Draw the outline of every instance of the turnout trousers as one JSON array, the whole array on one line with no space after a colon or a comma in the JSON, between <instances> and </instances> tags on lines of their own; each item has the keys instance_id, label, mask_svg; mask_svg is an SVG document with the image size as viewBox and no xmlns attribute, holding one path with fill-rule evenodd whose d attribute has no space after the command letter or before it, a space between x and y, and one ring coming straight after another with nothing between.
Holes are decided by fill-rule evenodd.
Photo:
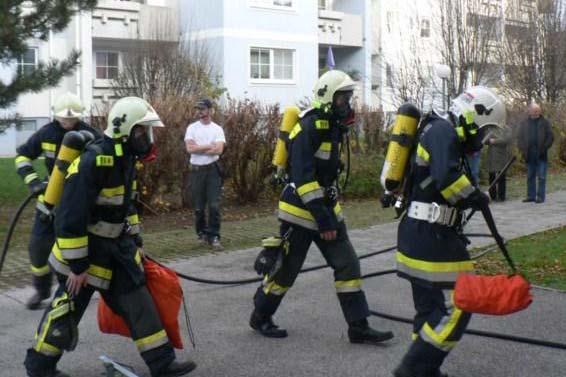
<instances>
[{"instance_id":1,"label":"turnout trousers","mask_svg":"<svg viewBox=\"0 0 566 377\"><path fill-rule=\"evenodd\" d=\"M410 370L415 372L417 376L437 376L445 358L461 338L471 318L471 314L460 310L453 305L453 289L444 289L433 287L426 287L415 282L411 282L413 298L416 314L414 318L413 342L401 363Z\"/></svg>"},{"instance_id":2,"label":"turnout trousers","mask_svg":"<svg viewBox=\"0 0 566 377\"><path fill-rule=\"evenodd\" d=\"M120 264L116 259L117 263L113 263L112 278L108 289L100 289L89 285L82 288L77 296L70 298L66 291L66 276L58 273L59 286L50 305L46 310L38 327L34 346L28 350L24 363L29 377L41 377L48 371L53 371L64 350L73 350L76 344L78 335L77 327L95 290L99 292L111 309L123 318L142 357L153 375L157 375L175 359L174 351L169 341L152 298L145 284L142 267L138 265L136 273L132 267L133 262Z\"/></svg>"},{"instance_id":3,"label":"turnout trousers","mask_svg":"<svg viewBox=\"0 0 566 377\"><path fill-rule=\"evenodd\" d=\"M334 276L336 292L346 321L350 323L369 317L369 310L365 295L361 288L361 276L359 260L348 237L345 224L341 222L337 234L337 239L333 241L326 241L320 238L319 233L299 226L290 224L286 222L282 222L280 233L283 237L292 226L289 238L289 252L283 257L282 267L272 276L266 276L254 297L255 311L262 316L271 316L275 313L285 294L293 284L298 275L307 255L310 246L314 241L329 265L334 271Z\"/></svg>"},{"instance_id":4,"label":"turnout trousers","mask_svg":"<svg viewBox=\"0 0 566 377\"><path fill-rule=\"evenodd\" d=\"M28 248L32 274L32 283L36 291L43 297L47 297L50 295L52 282L52 273L48 264L48 259L53 245L55 241L55 236L53 223L53 219L45 219L40 211L36 210L33 226Z\"/></svg>"}]
</instances>

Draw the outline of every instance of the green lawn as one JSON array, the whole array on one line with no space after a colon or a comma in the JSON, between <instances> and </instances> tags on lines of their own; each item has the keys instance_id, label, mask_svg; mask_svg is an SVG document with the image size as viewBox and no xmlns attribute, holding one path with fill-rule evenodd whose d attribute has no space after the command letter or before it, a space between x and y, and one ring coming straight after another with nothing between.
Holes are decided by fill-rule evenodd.
<instances>
[{"instance_id":1,"label":"green lawn","mask_svg":"<svg viewBox=\"0 0 566 377\"><path fill-rule=\"evenodd\" d=\"M7 206L13 206L18 204L26 198L29 193L25 185L20 177L16 172L13 158L0 158L0 203L2 207ZM46 175L46 171L43 159L34 160L34 166L40 177L44 177Z\"/></svg>"},{"instance_id":2,"label":"green lawn","mask_svg":"<svg viewBox=\"0 0 566 377\"><path fill-rule=\"evenodd\" d=\"M519 271L526 276L531 283L563 290L566 290L566 227L564 227L512 240L508 244L508 249ZM479 259L478 258L477 268L480 273L491 274L495 274L504 272L508 270L507 264L499 250L496 250Z\"/></svg>"}]
</instances>

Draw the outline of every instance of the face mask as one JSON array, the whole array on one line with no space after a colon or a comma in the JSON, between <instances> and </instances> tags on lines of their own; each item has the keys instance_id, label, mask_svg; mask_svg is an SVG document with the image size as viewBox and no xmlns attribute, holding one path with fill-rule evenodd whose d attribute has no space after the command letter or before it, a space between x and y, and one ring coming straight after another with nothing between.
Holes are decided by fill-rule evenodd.
<instances>
[{"instance_id":1,"label":"face mask","mask_svg":"<svg viewBox=\"0 0 566 377\"><path fill-rule=\"evenodd\" d=\"M348 118L351 114L352 110L350 103L353 93L352 91L339 91L334 94L334 96L331 109L333 114L339 119L344 119Z\"/></svg>"},{"instance_id":2,"label":"face mask","mask_svg":"<svg viewBox=\"0 0 566 377\"><path fill-rule=\"evenodd\" d=\"M131 153L135 156L143 159L152 152L153 141L152 128L149 126L136 125L132 130L128 139L128 148Z\"/></svg>"}]
</instances>

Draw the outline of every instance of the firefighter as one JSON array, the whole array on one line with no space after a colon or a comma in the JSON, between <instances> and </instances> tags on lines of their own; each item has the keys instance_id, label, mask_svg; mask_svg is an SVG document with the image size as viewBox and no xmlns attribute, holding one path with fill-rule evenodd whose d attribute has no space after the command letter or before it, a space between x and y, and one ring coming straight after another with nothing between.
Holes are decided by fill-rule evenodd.
<instances>
[{"instance_id":1,"label":"firefighter","mask_svg":"<svg viewBox=\"0 0 566 377\"><path fill-rule=\"evenodd\" d=\"M290 181L283 190L280 198L278 216L281 223L280 235L288 237L288 252L284 255L281 268L271 276L267 275L254 296L254 307L249 325L263 336L275 338L287 337L287 331L274 324L272 318L285 294L294 282L304 262L310 245L314 241L333 270L337 296L347 323L349 340L353 343L378 343L394 338L390 331L382 332L372 329L368 323L369 309L362 287L359 259L349 240L341 208L338 202L337 180L341 163L339 153L344 134L354 118L350 103L355 84L348 75L338 70L331 70L321 76L315 86L313 108L304 111L288 137L288 172Z\"/></svg>"},{"instance_id":2,"label":"firefighter","mask_svg":"<svg viewBox=\"0 0 566 377\"><path fill-rule=\"evenodd\" d=\"M32 282L35 292L27 302L26 307L31 310L40 309L42 301L48 299L51 294L52 275L47 262L54 240L54 235L52 215L43 202L43 194L48 182L41 180L38 174L33 168L32 161L43 155L47 172L50 176L64 135L71 130L87 130L99 137L98 132L80 120L84 109L79 98L73 94L67 93L57 98L53 107L54 115L54 120L44 126L36 132L23 144L18 147L15 161L17 172L28 186L30 193L38 197L37 201L36 212L28 249L31 264Z\"/></svg>"},{"instance_id":3,"label":"firefighter","mask_svg":"<svg viewBox=\"0 0 566 377\"><path fill-rule=\"evenodd\" d=\"M446 116L433 112L422 121L417 138L418 143L415 158L411 161L408 209L398 228L398 250L396 255L398 275L410 281L416 314L414 318L413 341L397 369L393 373L395 377L438 377L447 376L439 371L444 359L460 339L470 319L470 314L455 307L452 298L456 278L459 273L473 271L473 263L466 248L467 242L459 225L462 218L462 210L470 208L478 209L489 201L487 196L472 184L469 168L464 168L465 153L478 152L481 148L483 126L504 126L505 107L497 95L485 87L472 87L457 97Z\"/></svg>"},{"instance_id":4,"label":"firefighter","mask_svg":"<svg viewBox=\"0 0 566 377\"><path fill-rule=\"evenodd\" d=\"M64 350L73 350L77 342L77 327L94 291L98 290L111 309L125 320L141 356L150 369L152 377L179 376L186 374L197 366L191 361L178 362L145 283L142 265L140 226L134 203L136 196L135 164L137 160L146 159L153 154L153 127L164 127L158 115L145 100L135 97L125 97L116 102L110 112L104 137L86 147L84 152L68 167L62 196L55 218L55 228L56 240L49 258L49 263L59 279L59 286L39 325L34 346L28 350L24 365L29 377L61 377L66 375L55 368Z\"/></svg>"}]
</instances>

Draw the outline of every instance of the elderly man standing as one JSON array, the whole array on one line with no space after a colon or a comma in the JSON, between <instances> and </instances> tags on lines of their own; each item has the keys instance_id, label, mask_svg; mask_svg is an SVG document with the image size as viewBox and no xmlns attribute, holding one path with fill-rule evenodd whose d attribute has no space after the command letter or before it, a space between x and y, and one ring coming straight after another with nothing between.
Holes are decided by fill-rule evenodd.
<instances>
[{"instance_id":1,"label":"elderly man standing","mask_svg":"<svg viewBox=\"0 0 566 377\"><path fill-rule=\"evenodd\" d=\"M532 103L528 109L528 117L524 122L520 124L518 132L518 147L528 167L527 190L527 198L522 202L530 202L543 203L545 200L545 191L548 160L548 149L552 146L554 138L550 123L542 114L541 108L538 104ZM538 180L538 188L535 181Z\"/></svg>"},{"instance_id":2,"label":"elderly man standing","mask_svg":"<svg viewBox=\"0 0 566 377\"><path fill-rule=\"evenodd\" d=\"M510 131L505 127L493 127L490 131L484 143L489 146L487 153L487 168L489 175L489 186L490 184L489 194L492 201L505 201L506 197L506 174L503 169L511 156L509 146L511 139ZM497 182L494 181L501 173L501 176Z\"/></svg>"}]
</instances>

